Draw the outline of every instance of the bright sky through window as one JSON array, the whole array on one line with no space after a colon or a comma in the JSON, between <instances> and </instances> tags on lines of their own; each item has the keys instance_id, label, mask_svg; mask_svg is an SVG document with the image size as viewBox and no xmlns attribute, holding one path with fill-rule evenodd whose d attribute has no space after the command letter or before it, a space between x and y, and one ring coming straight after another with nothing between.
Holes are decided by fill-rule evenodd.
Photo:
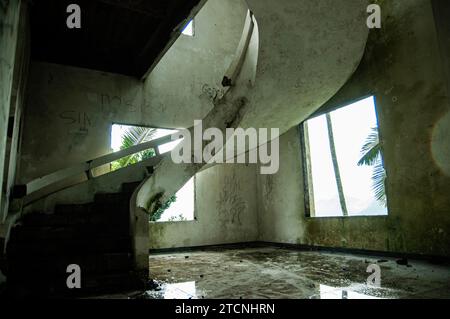
<instances>
[{"instance_id":1,"label":"bright sky through window","mask_svg":"<svg viewBox=\"0 0 450 319\"><path fill-rule=\"evenodd\" d=\"M194 178L191 178L176 194L176 201L171 204L164 212L158 222L169 221L187 221L194 220ZM122 141L122 137L126 131L133 128L133 126L122 125L113 123L111 131L111 147L115 153L121 149ZM149 140L152 140L175 133L177 130L163 129L157 128ZM159 152L162 154L172 151L181 140L170 142L159 146Z\"/></svg>"},{"instance_id":2,"label":"bright sky through window","mask_svg":"<svg viewBox=\"0 0 450 319\"><path fill-rule=\"evenodd\" d=\"M111 147L115 153L116 152L119 151L121 147L122 143L122 137L125 132L135 126L124 125L118 124L114 124L112 125L111 134ZM176 132L176 130L165 129L161 129L157 128L155 133L150 140L156 139L162 137L172 134ZM161 147L163 146L165 145L161 145Z\"/></svg>"},{"instance_id":3,"label":"bright sky through window","mask_svg":"<svg viewBox=\"0 0 450 319\"><path fill-rule=\"evenodd\" d=\"M158 222L177 221L190 221L194 220L194 197L195 192L194 185L194 176L176 193L177 200L168 207L164 212Z\"/></svg>"},{"instance_id":4,"label":"bright sky through window","mask_svg":"<svg viewBox=\"0 0 450 319\"><path fill-rule=\"evenodd\" d=\"M373 166L357 166L358 161L362 158L361 149L371 132L372 128L378 128L374 98L370 97L330 113L332 122L336 153L344 196L349 216L374 215L387 215L387 208L375 198L373 187ZM313 196L311 210L311 216L320 217L343 216L343 212L339 197L337 183L330 148L326 116L326 114L306 121L309 138L309 151L311 167L311 173Z\"/></svg>"},{"instance_id":5,"label":"bright sky through window","mask_svg":"<svg viewBox=\"0 0 450 319\"><path fill-rule=\"evenodd\" d=\"M182 32L182 34L189 36L194 36L194 25L193 21L195 20L191 20L185 27Z\"/></svg>"}]
</instances>

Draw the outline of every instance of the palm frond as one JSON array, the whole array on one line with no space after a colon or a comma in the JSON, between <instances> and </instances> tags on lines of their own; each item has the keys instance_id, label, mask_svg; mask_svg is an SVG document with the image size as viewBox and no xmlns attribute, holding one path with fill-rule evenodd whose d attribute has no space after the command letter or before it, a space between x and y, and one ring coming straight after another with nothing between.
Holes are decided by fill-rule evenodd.
<instances>
[{"instance_id":1,"label":"palm frond","mask_svg":"<svg viewBox=\"0 0 450 319\"><path fill-rule=\"evenodd\" d=\"M375 164L373 169L372 178L373 185L372 188L374 192L375 198L375 199L381 203L385 206L386 206L386 197L385 186L386 174L381 157L380 157Z\"/></svg>"},{"instance_id":2,"label":"palm frond","mask_svg":"<svg viewBox=\"0 0 450 319\"><path fill-rule=\"evenodd\" d=\"M382 155L382 151L381 144L379 138L378 128L371 128L371 133L370 133L361 149L362 156L358 163L358 166L373 166L372 179L372 190L374 191L374 195L375 199L385 206L387 205L385 186L386 174L383 163Z\"/></svg>"},{"instance_id":3,"label":"palm frond","mask_svg":"<svg viewBox=\"0 0 450 319\"><path fill-rule=\"evenodd\" d=\"M144 142L150 141L156 133L157 129L142 127L132 126L134 127L128 127L124 132L121 137L122 141L120 149L126 149ZM149 158L155 155L154 149L149 149L141 152L124 157L114 162L113 161L112 170L116 170L141 161L145 159Z\"/></svg>"},{"instance_id":4,"label":"palm frond","mask_svg":"<svg viewBox=\"0 0 450 319\"><path fill-rule=\"evenodd\" d=\"M143 127L129 127L124 133L122 137L122 142L121 149L125 149L129 147L137 145L150 140L156 132L156 129L149 128ZM136 163L154 155L154 150L147 150L128 156L125 161L123 166Z\"/></svg>"},{"instance_id":5,"label":"palm frond","mask_svg":"<svg viewBox=\"0 0 450 319\"><path fill-rule=\"evenodd\" d=\"M141 127L129 127L124 133L122 136L122 142L121 149L124 149L129 147L134 146L139 144L150 140L156 132L156 129Z\"/></svg>"},{"instance_id":6,"label":"palm frond","mask_svg":"<svg viewBox=\"0 0 450 319\"><path fill-rule=\"evenodd\" d=\"M364 165L371 166L375 164L379 160L381 160L381 147L379 139L378 128L372 128L371 132L367 138L364 145L362 146L361 151L362 157L358 162L358 166L362 166Z\"/></svg>"}]
</instances>

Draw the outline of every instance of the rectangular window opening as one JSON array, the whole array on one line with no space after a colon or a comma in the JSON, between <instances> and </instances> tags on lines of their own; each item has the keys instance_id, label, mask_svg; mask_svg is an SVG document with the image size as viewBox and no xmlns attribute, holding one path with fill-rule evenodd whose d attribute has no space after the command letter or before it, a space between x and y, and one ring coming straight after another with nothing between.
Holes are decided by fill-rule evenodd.
<instances>
[{"instance_id":1,"label":"rectangular window opening","mask_svg":"<svg viewBox=\"0 0 450 319\"><path fill-rule=\"evenodd\" d=\"M386 175L383 162L383 157L378 130L378 123L376 113L375 98L372 96L325 114L307 120L301 126L302 150L304 163L306 215L310 217L380 216L388 215L385 185Z\"/></svg>"},{"instance_id":2,"label":"rectangular window opening","mask_svg":"<svg viewBox=\"0 0 450 319\"><path fill-rule=\"evenodd\" d=\"M152 216L149 218L151 222L164 222L187 221L191 221L196 219L194 214L195 210L195 175ZM173 134L176 130L131 125L113 124L111 130L111 149L115 152L143 143ZM152 148L122 158L111 163L111 172L140 162L156 155L156 150ZM159 154L169 153L182 141L180 140L170 142L158 146Z\"/></svg>"},{"instance_id":3,"label":"rectangular window opening","mask_svg":"<svg viewBox=\"0 0 450 319\"><path fill-rule=\"evenodd\" d=\"M115 152L134 146L175 133L176 130L165 129L148 127L131 125L113 124L111 130L111 149ZM155 149L151 148L150 149L126 156L111 163L111 172L140 162L156 155ZM165 152L170 151L175 145L171 148L166 147ZM159 152L164 145L162 145L158 147Z\"/></svg>"},{"instance_id":4,"label":"rectangular window opening","mask_svg":"<svg viewBox=\"0 0 450 319\"><path fill-rule=\"evenodd\" d=\"M150 221L155 222L174 222L191 221L196 220L195 213L195 184L196 180L195 175L173 196L151 217Z\"/></svg>"}]
</instances>

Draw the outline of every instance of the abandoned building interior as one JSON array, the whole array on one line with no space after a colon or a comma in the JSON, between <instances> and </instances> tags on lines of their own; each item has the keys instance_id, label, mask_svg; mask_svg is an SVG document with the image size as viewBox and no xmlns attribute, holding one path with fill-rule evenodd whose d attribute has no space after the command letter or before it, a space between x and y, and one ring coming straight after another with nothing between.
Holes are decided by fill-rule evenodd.
<instances>
[{"instance_id":1,"label":"abandoned building interior","mask_svg":"<svg viewBox=\"0 0 450 319\"><path fill-rule=\"evenodd\" d=\"M401 298L450 298L450 2L443 0L201 0L171 1L117 0L0 0L0 294L9 297L73 297L162 299L221 298L366 299ZM190 139L173 139L181 131L195 134L195 121L202 121L203 129L214 128L216 133L236 129L224 142L231 155L215 148L209 162L186 151L188 161L176 164L170 154ZM256 142L230 144L240 128L260 133ZM368 5L380 7L380 26L368 26ZM213 161L220 156L228 157L225 162ZM251 161L252 154L260 155L258 161Z\"/></svg>"}]
</instances>

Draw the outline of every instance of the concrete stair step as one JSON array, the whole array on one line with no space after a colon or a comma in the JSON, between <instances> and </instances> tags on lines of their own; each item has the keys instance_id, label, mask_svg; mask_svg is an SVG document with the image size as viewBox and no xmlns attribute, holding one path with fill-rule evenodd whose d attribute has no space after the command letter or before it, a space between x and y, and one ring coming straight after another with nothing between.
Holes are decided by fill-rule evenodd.
<instances>
[{"instance_id":1,"label":"concrete stair step","mask_svg":"<svg viewBox=\"0 0 450 319\"><path fill-rule=\"evenodd\" d=\"M122 183L122 188L121 186L122 192L127 193L133 193L135 190L141 183L139 180L138 182L136 182Z\"/></svg>"},{"instance_id":2,"label":"concrete stair step","mask_svg":"<svg viewBox=\"0 0 450 319\"><path fill-rule=\"evenodd\" d=\"M88 215L92 213L93 207L92 203L89 203L85 204L61 204L55 205L54 214L61 216L64 215Z\"/></svg>"},{"instance_id":3,"label":"concrete stair step","mask_svg":"<svg viewBox=\"0 0 450 319\"><path fill-rule=\"evenodd\" d=\"M129 235L129 228L128 223L114 223L110 222L100 227L95 224L81 224L65 226L32 226L20 225L15 227L10 237L10 241L24 243L22 242L45 240L68 240L79 237L93 239L99 237L119 236L124 237Z\"/></svg>"},{"instance_id":4,"label":"concrete stair step","mask_svg":"<svg viewBox=\"0 0 450 319\"><path fill-rule=\"evenodd\" d=\"M24 273L28 272L37 273L41 275L52 276L56 274L67 276L67 267L72 264L79 265L83 274L102 274L120 271L128 271L132 270L132 258L131 253L122 252L122 253L81 254L73 254L67 253L63 255L55 255L51 256L45 255L33 255L21 256L9 259L8 264L8 275L13 277L22 277Z\"/></svg>"},{"instance_id":5,"label":"concrete stair step","mask_svg":"<svg viewBox=\"0 0 450 319\"><path fill-rule=\"evenodd\" d=\"M98 203L117 204L125 203L128 205L131 198L131 194L126 192L121 192L117 193L99 193L95 194L94 199L94 203Z\"/></svg>"},{"instance_id":6,"label":"concrete stair step","mask_svg":"<svg viewBox=\"0 0 450 319\"><path fill-rule=\"evenodd\" d=\"M10 290L8 295L13 296L27 298L31 297L38 298L50 298L81 297L96 294L101 294L137 290L144 290L144 281L136 274L132 271L121 271L104 274L81 274L81 289L69 289L66 282L69 274L58 274L51 276L40 276L37 274L20 278L14 278L8 281L8 289Z\"/></svg>"},{"instance_id":7,"label":"concrete stair step","mask_svg":"<svg viewBox=\"0 0 450 319\"><path fill-rule=\"evenodd\" d=\"M69 240L54 240L48 239L36 240L32 242L20 242L12 241L8 244L7 253L7 257L10 258L23 254L27 255L48 254L63 255L66 251L73 253L77 252L82 253L90 253L97 252L101 253L112 252L127 252L131 251L131 241L129 237L116 237L108 236L110 237L88 238L73 238Z\"/></svg>"},{"instance_id":8,"label":"concrete stair step","mask_svg":"<svg viewBox=\"0 0 450 319\"><path fill-rule=\"evenodd\" d=\"M26 215L22 221L22 225L29 226L42 227L83 225L92 224L105 225L111 223L122 223L129 224L129 210L119 206L114 208L114 205L102 204L96 204L91 211L70 214L68 213L51 214L41 213L34 213Z\"/></svg>"}]
</instances>

